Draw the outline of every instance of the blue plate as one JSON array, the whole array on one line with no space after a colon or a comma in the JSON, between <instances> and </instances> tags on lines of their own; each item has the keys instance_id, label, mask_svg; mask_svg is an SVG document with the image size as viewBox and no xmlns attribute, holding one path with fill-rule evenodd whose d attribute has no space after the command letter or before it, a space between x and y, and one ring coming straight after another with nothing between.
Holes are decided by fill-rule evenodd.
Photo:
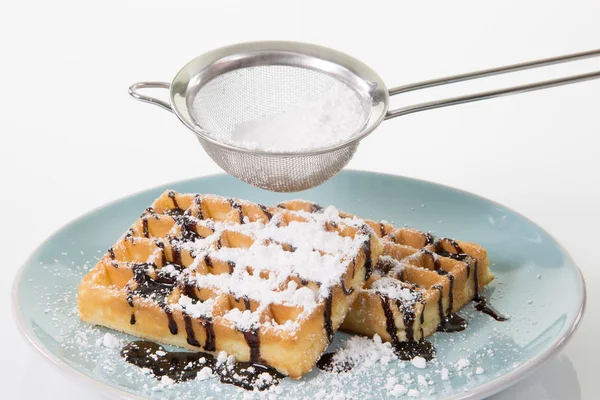
<instances>
[{"instance_id":1,"label":"blue plate","mask_svg":"<svg viewBox=\"0 0 600 400\"><path fill-rule=\"evenodd\" d=\"M298 381L284 380L273 394L285 398L382 398L392 393L394 381L419 392L421 398L472 399L489 396L517 382L561 348L580 322L585 304L585 286L580 272L567 252L547 233L535 224L517 213L493 202L471 194L436 184L394 176L356 171L344 171L320 187L291 196L263 191L224 175L212 176L175 183L146 191L109 204L75 220L47 239L31 256L22 268L15 281L13 303L16 319L25 335L34 346L59 366L100 385L107 391L122 397L137 398L168 398L245 397L242 389L219 383L214 379L192 381L164 388L141 370L122 361L119 356L119 348L104 347L100 342L107 329L89 326L79 321L76 309L76 290L81 278L151 202L168 187L181 192L211 193L242 198L266 204L274 204L291 197L308 199L324 205L333 204L340 209L373 219L384 219L394 223L432 231L435 235L453 237L478 243L487 249L496 278L484 292L495 308L511 317L507 322L497 322L468 305L461 313L469 322L468 329L458 334L438 333L431 338L438 351L437 359L425 369L417 369L410 363L379 361L366 371L356 371L335 375L315 369ZM338 332L332 346L342 345L351 335ZM460 359L469 360L470 365L462 369L456 365ZM133 338L115 332L116 336L125 343ZM442 368L449 370L449 379L441 380Z\"/></svg>"}]
</instances>

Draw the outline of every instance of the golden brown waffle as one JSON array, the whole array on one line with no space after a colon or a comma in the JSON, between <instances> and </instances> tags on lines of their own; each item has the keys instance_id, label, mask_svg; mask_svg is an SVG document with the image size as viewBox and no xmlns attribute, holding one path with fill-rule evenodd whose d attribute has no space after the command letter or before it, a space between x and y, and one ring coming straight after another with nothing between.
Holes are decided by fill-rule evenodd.
<instances>
[{"instance_id":1,"label":"golden brown waffle","mask_svg":"<svg viewBox=\"0 0 600 400\"><path fill-rule=\"evenodd\" d=\"M158 342L209 352L224 351L242 361L263 362L292 377L299 377L312 368L341 324L382 251L383 245L362 220L340 217L333 207L320 214L285 210L244 201L209 195L180 194L170 191L163 194L154 202L84 278L79 288L78 303L81 318L87 322L104 326Z\"/></svg>"},{"instance_id":2,"label":"golden brown waffle","mask_svg":"<svg viewBox=\"0 0 600 400\"><path fill-rule=\"evenodd\" d=\"M408 228L398 228L388 223L364 220L382 240L384 247L382 255L343 323L341 329L369 336L378 334L385 340L395 343L406 341L420 341L438 330L456 329L461 320L454 313L476 297L481 289L493 280L485 249L475 244L446 238L435 241L431 234ZM318 213L322 208L310 202L299 200L293 200L279 204L279 208ZM352 218L350 214L339 212L345 218Z\"/></svg>"}]
</instances>

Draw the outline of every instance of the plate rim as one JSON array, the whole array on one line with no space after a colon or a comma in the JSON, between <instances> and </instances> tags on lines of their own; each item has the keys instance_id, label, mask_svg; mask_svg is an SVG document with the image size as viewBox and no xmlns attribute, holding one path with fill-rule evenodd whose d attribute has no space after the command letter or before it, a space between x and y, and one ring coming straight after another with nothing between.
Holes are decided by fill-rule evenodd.
<instances>
[{"instance_id":1,"label":"plate rim","mask_svg":"<svg viewBox=\"0 0 600 400\"><path fill-rule=\"evenodd\" d=\"M377 175L385 177L405 180L427 185L435 186L475 198L510 211L541 230L553 240L561 251L570 261L577 280L582 289L577 314L563 334L556 337L546 350L525 362L513 370L502 376L474 388L466 392L440 398L440 400L470 400L481 399L495 394L517 383L535 371L540 365L563 349L580 325L585 311L587 300L587 290L585 280L580 268L566 248L551 234L544 227L517 211L500 203L469 191L439 183L416 178L393 174L351 169L345 169L338 174ZM223 177L228 178L227 174L217 173L164 183L136 191L100 205L71 219L54 230L39 244L35 248L17 270L11 286L11 312L19 331L29 344L49 361L71 375L81 378L97 387L123 399L143 400L147 398L126 391L103 382L88 375L65 362L50 352L46 348L37 338L25 322L17 301L23 273L34 255L60 232L77 222L103 209L144 193L171 185L178 185L197 180Z\"/></svg>"}]
</instances>

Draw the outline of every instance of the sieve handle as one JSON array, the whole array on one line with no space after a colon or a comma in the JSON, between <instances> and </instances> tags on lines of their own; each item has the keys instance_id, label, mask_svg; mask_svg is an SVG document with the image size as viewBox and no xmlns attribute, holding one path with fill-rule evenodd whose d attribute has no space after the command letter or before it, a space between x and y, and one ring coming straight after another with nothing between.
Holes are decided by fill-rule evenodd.
<instances>
[{"instance_id":1,"label":"sieve handle","mask_svg":"<svg viewBox=\"0 0 600 400\"><path fill-rule=\"evenodd\" d=\"M151 97L142 95L143 94L137 93L139 89L151 88L155 88L170 89L170 84L165 82L139 82L134 84L129 87L129 94L136 99L140 101L145 102L159 106L169 111L173 112L171 105L166 101Z\"/></svg>"},{"instance_id":2,"label":"sieve handle","mask_svg":"<svg viewBox=\"0 0 600 400\"><path fill-rule=\"evenodd\" d=\"M600 70L594 72L576 75L550 80L478 93L421 103L388 111L384 119L388 119L416 112L499 97L581 82L600 78ZM528 62L490 69L425 81L393 88L389 92L390 96L417 90L496 75L573 61L600 56L600 49Z\"/></svg>"}]
</instances>

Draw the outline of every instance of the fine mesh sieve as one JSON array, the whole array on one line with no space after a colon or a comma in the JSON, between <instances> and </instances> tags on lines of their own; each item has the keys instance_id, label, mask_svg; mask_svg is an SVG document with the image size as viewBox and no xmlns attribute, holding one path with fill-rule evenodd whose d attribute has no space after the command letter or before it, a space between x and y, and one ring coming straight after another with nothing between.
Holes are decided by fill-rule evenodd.
<instances>
[{"instance_id":1,"label":"fine mesh sieve","mask_svg":"<svg viewBox=\"0 0 600 400\"><path fill-rule=\"evenodd\" d=\"M211 51L189 62L176 76L171 84L160 82L141 82L130 86L129 93L139 100L156 104L176 114L182 122L192 130L207 153L226 172L246 182L264 189L281 192L300 191L319 185L340 171L353 156L360 141L385 119L425 110L600 78L600 71L547 81L419 104L388 111L389 96L414 90L514 71L599 56L600 50L591 51L454 76L388 89L378 75L365 64L340 52L315 45L291 42L254 42L230 46ZM170 103L143 95L137 91L143 88L170 88ZM241 134L260 136L265 126L270 126L268 141L272 148L257 147ZM284 121L294 121L287 127ZM298 105L310 105L301 109Z\"/></svg>"}]
</instances>

